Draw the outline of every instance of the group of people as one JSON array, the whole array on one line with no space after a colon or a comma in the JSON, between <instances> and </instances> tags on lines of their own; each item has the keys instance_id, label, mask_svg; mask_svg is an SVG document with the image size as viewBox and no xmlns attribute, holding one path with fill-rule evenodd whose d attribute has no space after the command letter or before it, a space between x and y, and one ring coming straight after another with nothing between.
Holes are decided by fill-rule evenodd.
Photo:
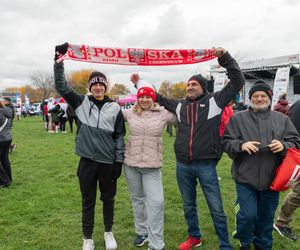
<instances>
[{"instance_id":1,"label":"group of people","mask_svg":"<svg viewBox=\"0 0 300 250\"><path fill-rule=\"evenodd\" d=\"M67 133L66 129L66 125L67 121L69 122L70 132L73 133L73 123L74 121L76 125L76 116L74 110L71 106L67 104L63 98L60 98L58 102L56 101L50 102L52 101L43 101L41 105L41 108L43 116L43 120L45 125L45 129L50 133Z\"/></svg>"},{"instance_id":2,"label":"group of people","mask_svg":"<svg viewBox=\"0 0 300 250\"><path fill-rule=\"evenodd\" d=\"M229 121L221 138L219 130L223 110L235 97L244 85L245 79L237 63L224 48L213 48L212 53L218 58L219 64L227 70L229 82L222 90L210 94L207 90L207 80L200 74L192 76L187 82L185 100L172 100L159 95L151 85L140 79L139 74L132 74L130 79L137 86L137 103L129 109L123 111L118 104L105 95L109 83L103 73L96 71L89 76L88 87L92 95L80 95L75 93L67 83L64 72L64 63L61 59L68 49L68 43L55 47L54 77L56 89L69 105L74 108L78 121L78 131L75 144L76 152L80 157L77 173L82 197L82 214L83 250L94 250L93 232L94 226L94 213L97 187L99 182L100 198L103 203L103 215L105 248L108 250L117 249L117 244L112 231L114 220L114 198L116 194L117 181L121 174L123 166L125 176L131 196L136 236L132 243L139 248L148 242L148 250L160 250L165 249L163 230L164 224L164 200L161 171L162 163L162 132L166 123L176 123L177 130L174 148L176 159L176 177L182 200L185 219L187 224L187 240L179 245L179 250L188 250L202 245L202 234L199 224L196 200L198 183L202 190L209 208L215 230L219 240L219 249L232 249L227 228L227 220L223 206L216 166L224 151L233 159L232 174L236 184L236 230L233 236L240 241L240 249L250 249L252 243L256 249L272 249L272 235L274 215L279 201L279 193L269 189L277 168L282 161L288 148L300 148L300 140L298 132L288 116L271 110L272 88L262 80L257 81L249 91L250 109L234 114ZM129 133L128 140L125 147L125 122L128 123Z\"/></svg>"}]
</instances>

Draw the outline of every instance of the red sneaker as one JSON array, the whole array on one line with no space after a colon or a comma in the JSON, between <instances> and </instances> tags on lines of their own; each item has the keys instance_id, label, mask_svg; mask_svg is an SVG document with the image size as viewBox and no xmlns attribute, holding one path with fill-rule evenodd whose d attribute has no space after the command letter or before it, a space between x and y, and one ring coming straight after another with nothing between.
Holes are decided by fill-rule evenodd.
<instances>
[{"instance_id":1,"label":"red sneaker","mask_svg":"<svg viewBox=\"0 0 300 250\"><path fill-rule=\"evenodd\" d=\"M178 249L181 250L189 250L193 248L194 247L198 247L202 245L202 240L200 239L189 236L189 237L186 241L181 244L180 244Z\"/></svg>"}]
</instances>

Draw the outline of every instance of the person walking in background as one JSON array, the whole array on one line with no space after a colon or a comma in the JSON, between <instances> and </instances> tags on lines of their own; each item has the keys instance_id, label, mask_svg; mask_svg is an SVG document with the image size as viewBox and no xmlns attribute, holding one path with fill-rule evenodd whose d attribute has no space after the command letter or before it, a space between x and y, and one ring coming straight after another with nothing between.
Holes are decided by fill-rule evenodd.
<instances>
[{"instance_id":1,"label":"person walking in background","mask_svg":"<svg viewBox=\"0 0 300 250\"><path fill-rule=\"evenodd\" d=\"M282 236L295 241L297 237L293 232L290 226L290 224L292 221L295 210L300 207L300 177L296 182L295 182L290 191L283 201L283 203L279 210L278 216L276 221L273 226L276 231ZM298 100L289 108L288 115L296 128L300 135L300 100Z\"/></svg>"},{"instance_id":2,"label":"person walking in background","mask_svg":"<svg viewBox=\"0 0 300 250\"><path fill-rule=\"evenodd\" d=\"M128 185L131 196L136 236L134 243L135 247L140 247L149 241L148 250L161 250L165 247L163 231L164 225L164 200L161 170L163 157L162 154L162 134L164 126L171 122L176 123L176 116L164 108L155 103L156 97L154 88L149 84L143 81L138 81L137 102L134 106L129 109L122 110L125 119L128 123L129 129L129 136L126 146L124 162L124 172ZM131 77L131 79L138 77L134 73Z\"/></svg>"},{"instance_id":3,"label":"person walking in background","mask_svg":"<svg viewBox=\"0 0 300 250\"><path fill-rule=\"evenodd\" d=\"M27 111L25 105L21 105L21 114L23 117L24 118L28 117L27 116Z\"/></svg>"},{"instance_id":4,"label":"person walking in background","mask_svg":"<svg viewBox=\"0 0 300 250\"><path fill-rule=\"evenodd\" d=\"M59 112L58 116L59 118L59 122L60 132L62 133L66 133L66 127L67 115L66 110L67 112L67 105L62 97L61 99L60 97L59 102Z\"/></svg>"},{"instance_id":5,"label":"person walking in background","mask_svg":"<svg viewBox=\"0 0 300 250\"><path fill-rule=\"evenodd\" d=\"M16 107L16 112L17 120L20 120L21 118L22 112L21 111L21 107L22 106L18 105Z\"/></svg>"},{"instance_id":6,"label":"person walking in background","mask_svg":"<svg viewBox=\"0 0 300 250\"><path fill-rule=\"evenodd\" d=\"M11 99L9 97L5 97L4 99L6 103L5 106L10 108L12 112L12 113L11 123L10 128L12 132L13 124L13 120L15 116L15 110L14 106L11 102ZM11 142L10 149L10 153L14 152L16 149L17 145L12 143Z\"/></svg>"},{"instance_id":7,"label":"person walking in background","mask_svg":"<svg viewBox=\"0 0 300 250\"><path fill-rule=\"evenodd\" d=\"M73 123L75 120L75 124L77 127L77 119L76 114L72 106L71 105L67 105L67 111L66 109L68 124L69 122L70 132L73 133Z\"/></svg>"},{"instance_id":8,"label":"person walking in background","mask_svg":"<svg viewBox=\"0 0 300 250\"><path fill-rule=\"evenodd\" d=\"M286 115L287 115L289 110L289 106L287 98L287 94L286 93L282 94L279 98L279 99L277 103L274 107L274 111L277 111L282 113Z\"/></svg>"},{"instance_id":9,"label":"person walking in background","mask_svg":"<svg viewBox=\"0 0 300 250\"><path fill-rule=\"evenodd\" d=\"M44 109L44 105L45 107L46 102L44 99L40 105L40 113L42 116L43 122L45 122Z\"/></svg>"},{"instance_id":10,"label":"person walking in background","mask_svg":"<svg viewBox=\"0 0 300 250\"><path fill-rule=\"evenodd\" d=\"M200 74L192 76L188 81L186 90L187 98L184 100L174 100L163 97L156 93L156 101L177 116L177 132L174 147L177 161L176 168L177 181L183 202L183 206L185 218L188 225L188 239L178 246L180 250L189 250L202 244L201 233L198 220L198 216L196 200L197 194L197 181L199 182L207 202L218 238L220 243L219 245L220 249L232 249L229 239L227 225L227 219L223 207L220 189L216 169L216 165L222 153L219 137L219 128L222 110L236 95L242 87L245 81L244 77L237 63L225 49L221 48L212 48L213 55L217 56L220 65L227 69L228 75L230 82L220 91L213 93L208 93L207 88L207 80ZM132 80L135 84L138 79L136 78Z\"/></svg>"},{"instance_id":11,"label":"person walking in background","mask_svg":"<svg viewBox=\"0 0 300 250\"><path fill-rule=\"evenodd\" d=\"M274 178L276 169L281 163L288 148L293 147L300 148L300 140L299 135L293 124L289 118L281 113L277 112L271 110L271 102L273 94L270 86L264 80L258 80L249 91L250 107L248 110L239 112L232 116L226 128L222 141L224 150L230 157L233 161L232 166L232 176L236 183L237 200L235 209L236 213L236 230L233 236L240 241L240 249L247 250L251 249L252 241L256 250L272 250L272 240L273 221L279 198L279 192L271 190L269 188Z\"/></svg>"},{"instance_id":12,"label":"person walking in background","mask_svg":"<svg viewBox=\"0 0 300 250\"><path fill-rule=\"evenodd\" d=\"M55 125L52 119L52 114L51 112L54 108L55 107L54 102L50 101L48 101L47 109L48 123L48 133L54 133Z\"/></svg>"},{"instance_id":13,"label":"person walking in background","mask_svg":"<svg viewBox=\"0 0 300 250\"><path fill-rule=\"evenodd\" d=\"M103 203L104 241L106 250L113 250L117 248L117 244L112 231L112 227L114 222L114 199L117 189L117 180L121 175L124 156L124 141L125 129L124 118L119 105L105 94L108 88L108 84L106 76L102 73L97 71L92 72L89 77L88 86L91 95L86 96L75 93L68 85L65 78L63 62L57 62L56 60L67 52L68 44L66 43L55 47L55 56L54 71L55 87L58 92L74 109L78 119L78 129L76 137L76 153L80 158L77 174L79 181L82 198L82 229L84 238L82 250L94 250L93 234L94 226L94 216L97 188L99 182L100 195L100 199Z\"/></svg>"},{"instance_id":14,"label":"person walking in background","mask_svg":"<svg viewBox=\"0 0 300 250\"><path fill-rule=\"evenodd\" d=\"M1 98L0 101L0 188L4 188L9 186L12 182L12 174L11 167L9 159L9 155L10 147L12 139L11 126L12 116L12 112L10 107L6 107L5 105L8 104L6 100Z\"/></svg>"},{"instance_id":15,"label":"person walking in background","mask_svg":"<svg viewBox=\"0 0 300 250\"><path fill-rule=\"evenodd\" d=\"M53 108L48 110L49 113L50 111L52 124L54 128L53 127L53 132L58 133L59 131L59 114L61 113L60 108L60 107L59 103L55 102L53 104Z\"/></svg>"},{"instance_id":16,"label":"person walking in background","mask_svg":"<svg viewBox=\"0 0 300 250\"><path fill-rule=\"evenodd\" d=\"M48 109L48 101L45 101L43 107L44 125L45 128L48 132L49 124Z\"/></svg>"}]
</instances>

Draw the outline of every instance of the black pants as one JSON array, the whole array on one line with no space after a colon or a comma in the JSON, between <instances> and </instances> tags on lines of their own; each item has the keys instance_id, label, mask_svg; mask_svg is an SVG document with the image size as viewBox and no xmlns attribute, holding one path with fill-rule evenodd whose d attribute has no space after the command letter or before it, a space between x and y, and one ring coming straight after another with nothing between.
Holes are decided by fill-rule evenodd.
<instances>
[{"instance_id":1,"label":"black pants","mask_svg":"<svg viewBox=\"0 0 300 250\"><path fill-rule=\"evenodd\" d=\"M99 183L100 195L100 199L103 203L103 218L105 229L105 231L111 231L113 226L114 218L114 199L116 192L117 182L112 178L113 166L114 165L96 162L86 158L81 158L78 166L77 175L79 179L80 188L82 196L82 226L83 234L85 238L91 238L93 233L94 223L94 211L96 202L97 186L98 181Z\"/></svg>"},{"instance_id":2,"label":"black pants","mask_svg":"<svg viewBox=\"0 0 300 250\"><path fill-rule=\"evenodd\" d=\"M11 140L7 141L4 141L0 142L0 185L6 185L12 182L12 178L11 167L9 159L9 152L10 148Z\"/></svg>"},{"instance_id":3,"label":"black pants","mask_svg":"<svg viewBox=\"0 0 300 250\"><path fill-rule=\"evenodd\" d=\"M73 133L73 122L74 120L77 127L77 121L76 117L70 117L72 116L68 117L68 120L71 133Z\"/></svg>"},{"instance_id":4,"label":"black pants","mask_svg":"<svg viewBox=\"0 0 300 250\"><path fill-rule=\"evenodd\" d=\"M65 117L60 117L59 120L60 124L59 122L60 126L60 131L62 132L66 131L66 124L67 118Z\"/></svg>"}]
</instances>

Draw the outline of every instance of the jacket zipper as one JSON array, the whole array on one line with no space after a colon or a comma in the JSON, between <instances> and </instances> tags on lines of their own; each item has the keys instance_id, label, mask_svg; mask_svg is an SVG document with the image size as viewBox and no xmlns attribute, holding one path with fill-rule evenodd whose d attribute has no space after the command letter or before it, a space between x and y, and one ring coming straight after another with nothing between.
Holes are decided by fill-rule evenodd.
<instances>
[{"instance_id":1,"label":"jacket zipper","mask_svg":"<svg viewBox=\"0 0 300 250\"><path fill-rule=\"evenodd\" d=\"M191 123L190 138L190 160L194 159L193 158L192 148L193 140L193 135L194 119L194 103L192 103L191 106Z\"/></svg>"},{"instance_id":2,"label":"jacket zipper","mask_svg":"<svg viewBox=\"0 0 300 250\"><path fill-rule=\"evenodd\" d=\"M97 128L99 128L99 124L100 116L100 109L98 107L98 117L97 124Z\"/></svg>"}]
</instances>

